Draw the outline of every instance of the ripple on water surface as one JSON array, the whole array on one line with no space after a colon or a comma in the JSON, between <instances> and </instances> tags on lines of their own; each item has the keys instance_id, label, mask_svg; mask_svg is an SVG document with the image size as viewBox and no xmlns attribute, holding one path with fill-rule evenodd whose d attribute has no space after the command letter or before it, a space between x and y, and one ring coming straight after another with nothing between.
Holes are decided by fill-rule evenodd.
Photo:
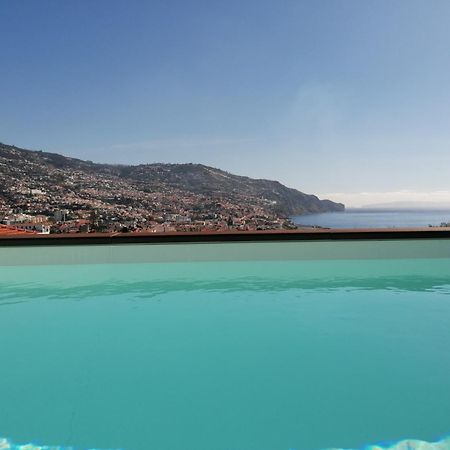
<instances>
[{"instance_id":1,"label":"ripple on water surface","mask_svg":"<svg viewBox=\"0 0 450 450\"><path fill-rule=\"evenodd\" d=\"M450 362L447 354L450 343L450 260L423 260L409 261L329 261L265 263L149 264L0 268L0 355L3 362L0 372L0 432L18 442L43 442L48 446L14 444L9 440L0 440L0 450L20 450L117 449L132 450L314 450L330 448L359 448L383 438L393 443L364 447L371 450L450 450L449 440L432 441L450 430ZM399 440L408 437L424 440Z\"/></svg>"}]
</instances>

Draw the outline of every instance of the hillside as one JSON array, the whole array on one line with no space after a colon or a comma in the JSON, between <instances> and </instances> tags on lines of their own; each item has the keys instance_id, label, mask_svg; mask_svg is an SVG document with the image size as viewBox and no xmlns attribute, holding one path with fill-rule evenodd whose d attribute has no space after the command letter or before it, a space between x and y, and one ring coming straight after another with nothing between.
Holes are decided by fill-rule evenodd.
<instances>
[{"instance_id":1,"label":"hillside","mask_svg":"<svg viewBox=\"0 0 450 450\"><path fill-rule=\"evenodd\" d=\"M234 175L218 169L198 164L151 164L131 166L100 164L45 152L27 150L0 143L0 206L45 214L63 207L70 211L85 210L115 211L120 218L127 211L133 211L133 215L160 216L171 214L187 214L201 216L212 214L235 217L252 214L282 217L301 214L344 210L344 205L321 199L287 187L276 181L257 179Z\"/></svg>"}]
</instances>

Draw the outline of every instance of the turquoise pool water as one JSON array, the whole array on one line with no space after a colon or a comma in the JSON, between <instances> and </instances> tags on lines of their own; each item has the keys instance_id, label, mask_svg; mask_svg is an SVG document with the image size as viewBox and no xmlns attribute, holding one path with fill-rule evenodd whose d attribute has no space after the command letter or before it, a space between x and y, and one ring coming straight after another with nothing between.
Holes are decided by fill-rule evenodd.
<instances>
[{"instance_id":1,"label":"turquoise pool water","mask_svg":"<svg viewBox=\"0 0 450 450\"><path fill-rule=\"evenodd\" d=\"M0 267L0 437L0 449L35 448L39 447L15 447L12 443L49 445L51 449L196 450L310 450L334 448L356 449L382 442L384 446L407 439L439 443L431 445L409 442L397 444L397 448L450 448L450 389L450 258L432 258L417 247L417 258L383 258L383 251L374 252L377 257L281 260L285 247L276 244L262 260L221 260L219 247L204 261L157 262L129 262L134 250L127 248L126 264L118 258L97 263L91 249L58 249L60 262L45 260L47 249L8 249L8 258ZM253 254L251 244L240 244L249 254ZM22 251L20 265L11 255ZM41 252L43 264L31 252ZM426 244L409 243L408 249Z\"/></svg>"}]
</instances>

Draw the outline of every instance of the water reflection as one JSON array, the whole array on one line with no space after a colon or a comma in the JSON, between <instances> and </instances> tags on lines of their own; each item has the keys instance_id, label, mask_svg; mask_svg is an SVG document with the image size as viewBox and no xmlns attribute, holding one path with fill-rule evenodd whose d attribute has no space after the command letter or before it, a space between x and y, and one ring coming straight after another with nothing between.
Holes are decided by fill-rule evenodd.
<instances>
[{"instance_id":1,"label":"water reflection","mask_svg":"<svg viewBox=\"0 0 450 450\"><path fill-rule=\"evenodd\" d=\"M300 277L279 279L250 276L244 276L236 278L198 279L189 278L133 280L129 281L125 279L106 279L79 286L66 286L59 284L56 279L53 283L36 281L25 283L5 283L0 281L0 305L20 303L32 299L68 299L81 300L91 298L121 296L140 298L152 298L162 295L174 294L184 292L205 292L236 293L254 292L277 293L291 290L310 291L318 292L322 291L345 290L349 291L360 290L380 290L422 292L436 292L440 294L450 294L450 277L438 276L434 277L412 275L400 277L394 276L355 278L348 277L309 279L304 279Z\"/></svg>"}]
</instances>

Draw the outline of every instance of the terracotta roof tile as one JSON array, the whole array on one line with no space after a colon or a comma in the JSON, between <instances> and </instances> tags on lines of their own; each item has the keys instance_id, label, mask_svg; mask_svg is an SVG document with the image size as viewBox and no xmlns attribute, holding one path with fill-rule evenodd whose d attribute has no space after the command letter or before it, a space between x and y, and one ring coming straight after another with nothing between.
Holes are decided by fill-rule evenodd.
<instances>
[{"instance_id":1,"label":"terracotta roof tile","mask_svg":"<svg viewBox=\"0 0 450 450\"><path fill-rule=\"evenodd\" d=\"M37 234L33 231L19 230L14 227L1 224L0 225L0 236L18 235L31 234Z\"/></svg>"}]
</instances>

